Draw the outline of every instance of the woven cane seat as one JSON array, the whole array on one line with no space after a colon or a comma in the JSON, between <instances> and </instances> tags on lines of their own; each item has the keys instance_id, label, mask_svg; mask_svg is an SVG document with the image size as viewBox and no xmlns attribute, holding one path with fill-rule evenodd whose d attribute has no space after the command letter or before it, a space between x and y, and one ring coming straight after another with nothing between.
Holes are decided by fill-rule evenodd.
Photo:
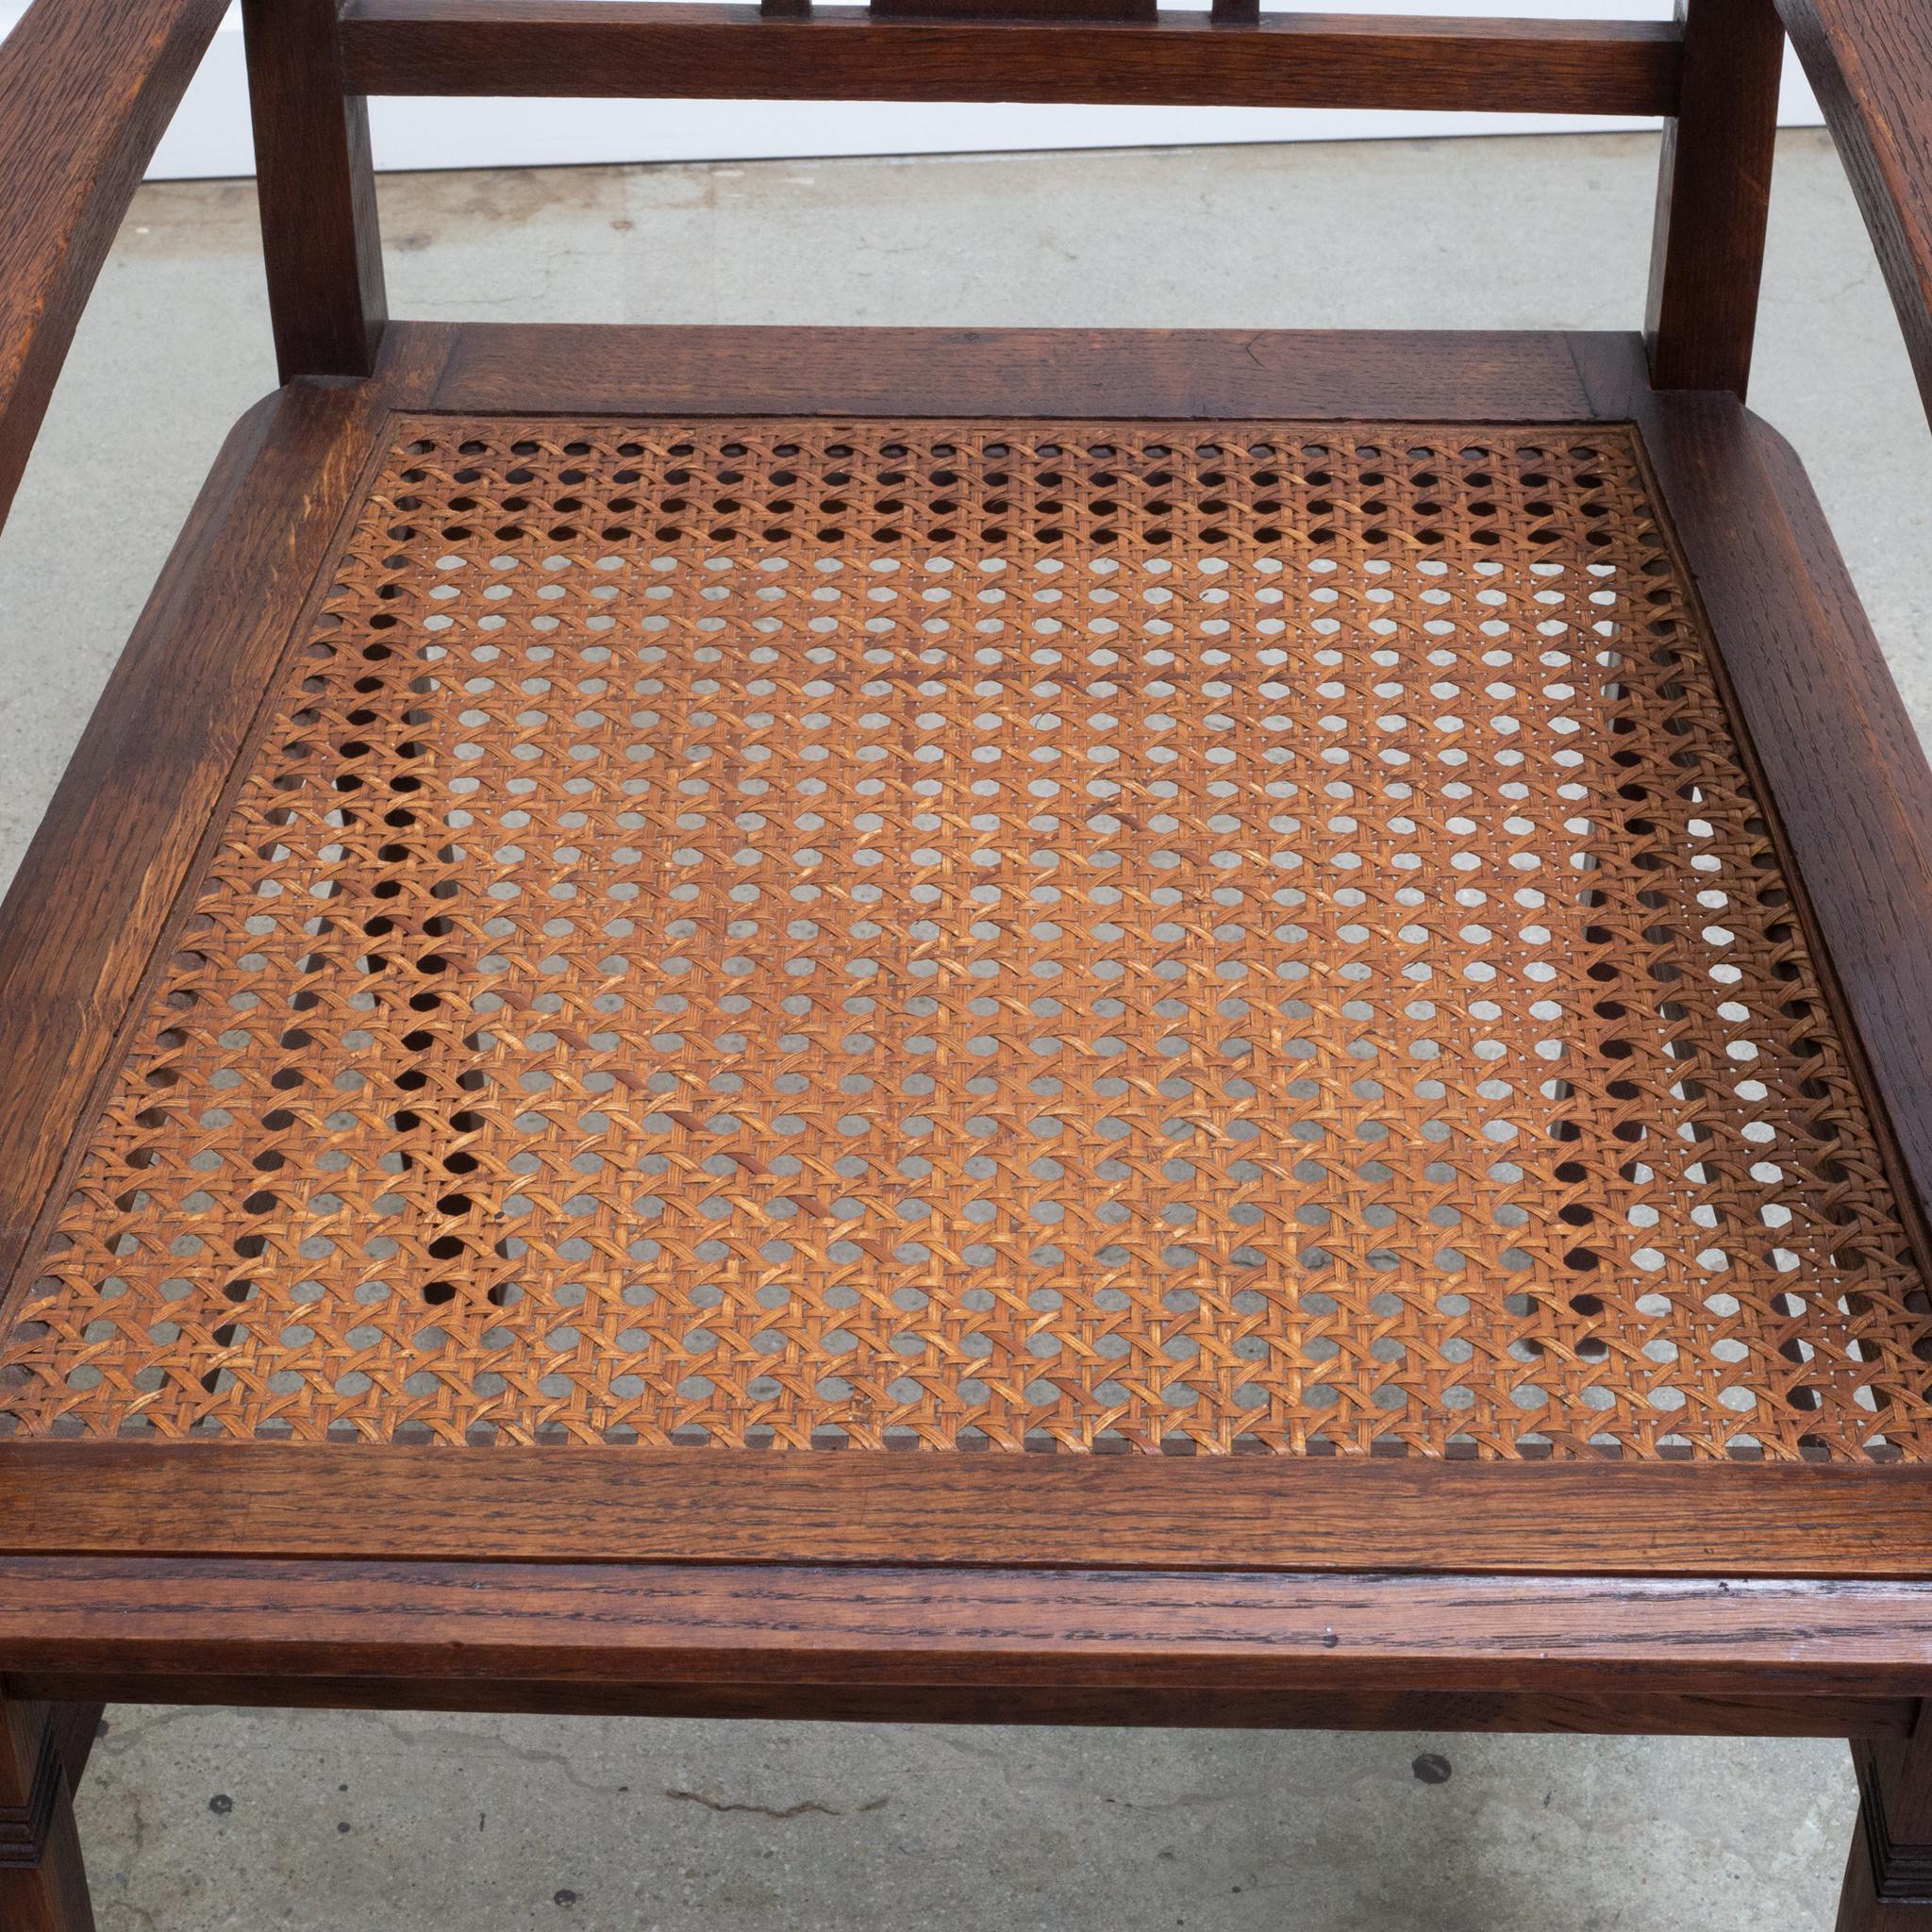
<instances>
[{"instance_id":1,"label":"woven cane seat","mask_svg":"<svg viewBox=\"0 0 1932 1932\"><path fill-rule=\"evenodd\" d=\"M1730 715L1705 623L1626 430L1410 425L462 421L405 422L261 722L99 1104L37 1229L0 1394L12 1434L674 1444L1659 1457L1921 1457L1932 1444L1932 1316L1890 1181Z\"/></svg>"}]
</instances>

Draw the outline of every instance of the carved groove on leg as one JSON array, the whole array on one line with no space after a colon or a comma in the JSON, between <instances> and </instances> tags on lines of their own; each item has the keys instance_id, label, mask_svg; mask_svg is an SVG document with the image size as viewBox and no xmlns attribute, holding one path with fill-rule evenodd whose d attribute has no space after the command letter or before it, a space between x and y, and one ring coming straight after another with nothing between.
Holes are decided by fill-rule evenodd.
<instances>
[{"instance_id":1,"label":"carved groove on leg","mask_svg":"<svg viewBox=\"0 0 1932 1932\"><path fill-rule=\"evenodd\" d=\"M23 1802L0 1806L0 1868L34 1869L42 1864L56 1807L61 1795L65 1773L57 1748L52 1724L44 1724L40 1731L39 1747L30 1782Z\"/></svg>"},{"instance_id":2,"label":"carved groove on leg","mask_svg":"<svg viewBox=\"0 0 1932 1932\"><path fill-rule=\"evenodd\" d=\"M99 1723L99 1707L0 1698L0 1925L7 1932L95 1932L72 1798L73 1777L85 1760L86 1731Z\"/></svg>"},{"instance_id":3,"label":"carved groove on leg","mask_svg":"<svg viewBox=\"0 0 1932 1932\"><path fill-rule=\"evenodd\" d=\"M1847 1866L1836 1932L1932 1932L1932 1703L1921 1700L1907 1735L1855 1740L1852 1748L1859 1792L1858 1820Z\"/></svg>"}]
</instances>

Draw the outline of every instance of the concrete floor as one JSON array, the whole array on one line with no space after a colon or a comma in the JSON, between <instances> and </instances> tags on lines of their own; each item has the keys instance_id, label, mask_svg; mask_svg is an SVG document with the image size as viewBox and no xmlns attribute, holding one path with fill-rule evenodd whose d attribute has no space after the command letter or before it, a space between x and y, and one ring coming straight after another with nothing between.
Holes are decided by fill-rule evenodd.
<instances>
[{"instance_id":1,"label":"concrete floor","mask_svg":"<svg viewBox=\"0 0 1932 1932\"><path fill-rule=\"evenodd\" d=\"M1838 1743L943 1730L115 1708L79 1803L102 1931L484 1932L528 1926L760 1932L817 1927L1297 1928L1297 1932L1800 1932L1829 1927L1854 1798ZM1655 169L1654 138L1578 138L395 177L383 190L394 308L417 316L665 321L1631 326L1640 314ZM186 184L144 190L108 268L0 551L0 877L9 876L226 425L274 380L248 184ZM1863 232L1827 144L1799 133L1781 151L1756 403L1805 453L1922 732L1932 732L1931 443Z\"/></svg>"}]
</instances>

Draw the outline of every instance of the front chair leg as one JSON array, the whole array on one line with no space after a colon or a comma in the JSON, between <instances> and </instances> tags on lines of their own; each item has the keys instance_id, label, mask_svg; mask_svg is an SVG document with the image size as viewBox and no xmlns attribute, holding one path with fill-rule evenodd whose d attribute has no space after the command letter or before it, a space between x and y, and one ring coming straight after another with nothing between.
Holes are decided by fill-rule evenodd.
<instances>
[{"instance_id":1,"label":"front chair leg","mask_svg":"<svg viewBox=\"0 0 1932 1932\"><path fill-rule=\"evenodd\" d=\"M10 1932L93 1932L94 1925L74 1812L73 1794L99 1720L101 1707L0 1700L0 1926Z\"/></svg>"},{"instance_id":2,"label":"front chair leg","mask_svg":"<svg viewBox=\"0 0 1932 1932\"><path fill-rule=\"evenodd\" d=\"M1932 1705L1922 1704L1912 1736L1902 1740L1857 1740L1852 1746L1859 1787L1860 1807L1844 1884L1837 1932L1932 1932Z\"/></svg>"}]
</instances>

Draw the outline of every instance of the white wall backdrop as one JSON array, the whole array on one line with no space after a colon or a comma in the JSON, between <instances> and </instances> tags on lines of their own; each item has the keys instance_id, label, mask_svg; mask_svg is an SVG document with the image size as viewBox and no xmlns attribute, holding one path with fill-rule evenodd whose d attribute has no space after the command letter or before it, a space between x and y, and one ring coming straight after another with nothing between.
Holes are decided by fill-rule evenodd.
<instances>
[{"instance_id":1,"label":"white wall backdrop","mask_svg":"<svg viewBox=\"0 0 1932 1932\"><path fill-rule=\"evenodd\" d=\"M1549 117L1191 108L1168 108L679 101L518 101L380 100L372 107L377 166L388 169L956 152L1511 132L1642 126L1641 122ZM230 13L156 158L151 175L175 178L247 175L253 168L239 16ZM1503 16L1667 18L1672 0L1322 0L1321 10ZM1788 62L1782 110L1787 125L1814 124L1821 118L1801 74ZM25 0L0 0L0 24L9 27L25 9ZM1172 0L1204 8L1207 0Z\"/></svg>"}]
</instances>

